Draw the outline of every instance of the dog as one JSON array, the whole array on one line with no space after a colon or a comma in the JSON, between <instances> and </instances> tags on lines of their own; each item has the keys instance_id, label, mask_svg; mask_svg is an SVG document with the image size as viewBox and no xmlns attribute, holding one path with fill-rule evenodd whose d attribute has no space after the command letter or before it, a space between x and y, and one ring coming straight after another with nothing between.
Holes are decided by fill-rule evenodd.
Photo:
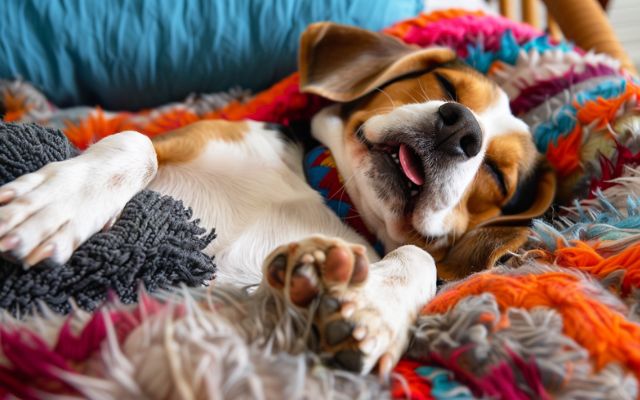
<instances>
[{"instance_id":1,"label":"dog","mask_svg":"<svg viewBox=\"0 0 640 400\"><path fill-rule=\"evenodd\" d=\"M295 308L319 307L313 322L319 336L321 352L330 355L335 365L356 372L389 371L408 346L410 328L423 305L436 293L436 279L458 279L490 265L524 239L526 221L545 212L553 198L553 177L534 147L527 126L510 112L507 96L496 85L458 60L452 50L440 47L419 49L386 35L326 22L310 25L300 38L299 67L301 89L334 101L312 119L311 134L331 150L346 191L369 229L383 242L386 254L381 260L369 242L346 225L325 205L322 198L306 181L302 165L302 148L270 124L252 121L201 121L153 139L131 130L105 138L75 158L45 166L0 188L0 251L31 266L48 257L62 264L85 239L114 222L128 200L145 187L178 199L191 208L203 227L221 232L206 254L216 255L218 274L216 284L259 285L256 290L274 291Z\"/></svg>"}]
</instances>

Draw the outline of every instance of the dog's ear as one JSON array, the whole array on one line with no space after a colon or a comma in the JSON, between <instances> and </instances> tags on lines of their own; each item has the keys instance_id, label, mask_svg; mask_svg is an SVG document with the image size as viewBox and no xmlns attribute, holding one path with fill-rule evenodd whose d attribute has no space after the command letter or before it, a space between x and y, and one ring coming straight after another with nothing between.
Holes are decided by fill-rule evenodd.
<instances>
[{"instance_id":1,"label":"dog's ear","mask_svg":"<svg viewBox=\"0 0 640 400\"><path fill-rule=\"evenodd\" d=\"M350 102L403 75L418 72L455 59L456 55L451 49L440 47L421 49L415 46L410 46L391 36L380 33L376 33L354 27L326 22L311 24L301 36L299 55L300 88L304 92L316 94L337 102Z\"/></svg>"},{"instance_id":2,"label":"dog's ear","mask_svg":"<svg viewBox=\"0 0 640 400\"><path fill-rule=\"evenodd\" d=\"M460 279L472 273L493 267L499 260L510 252L515 252L525 244L528 239L530 222L534 218L541 216L548 210L555 197L556 179L555 173L549 164L541 157L532 173L519 182L516 192L508 203L503 207L501 215L477 225L460 237L437 264L439 278L446 280Z\"/></svg>"},{"instance_id":3,"label":"dog's ear","mask_svg":"<svg viewBox=\"0 0 640 400\"><path fill-rule=\"evenodd\" d=\"M532 172L519 181L514 194L508 202L503 206L501 215L483 222L475 227L516 225L529 222L534 218L541 216L549 209L555 197L557 181L555 172L543 156L540 155Z\"/></svg>"},{"instance_id":4,"label":"dog's ear","mask_svg":"<svg viewBox=\"0 0 640 400\"><path fill-rule=\"evenodd\" d=\"M463 235L449 250L442 260L436 262L438 278L447 281L461 279L472 274L493 267L504 256L509 252L514 251L521 247L528 240L529 228L520 226L497 226L489 227L474 228Z\"/></svg>"}]
</instances>

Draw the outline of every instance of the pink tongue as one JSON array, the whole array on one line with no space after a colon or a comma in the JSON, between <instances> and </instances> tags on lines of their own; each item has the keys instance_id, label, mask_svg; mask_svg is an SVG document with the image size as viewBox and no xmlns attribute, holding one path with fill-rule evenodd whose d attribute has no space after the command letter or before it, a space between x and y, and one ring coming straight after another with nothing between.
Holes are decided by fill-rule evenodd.
<instances>
[{"instance_id":1,"label":"pink tongue","mask_svg":"<svg viewBox=\"0 0 640 400\"><path fill-rule=\"evenodd\" d=\"M401 144L399 148L399 158L402 169L407 178L417 185L420 186L424 184L424 178L422 170L422 165L419 164L415 158L415 156L409 148L405 144Z\"/></svg>"}]
</instances>

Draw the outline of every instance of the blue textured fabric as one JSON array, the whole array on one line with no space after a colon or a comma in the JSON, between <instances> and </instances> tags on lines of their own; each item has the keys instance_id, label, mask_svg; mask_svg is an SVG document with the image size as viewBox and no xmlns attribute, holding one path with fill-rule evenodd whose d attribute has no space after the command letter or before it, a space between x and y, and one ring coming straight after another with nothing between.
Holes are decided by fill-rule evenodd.
<instances>
[{"instance_id":1,"label":"blue textured fabric","mask_svg":"<svg viewBox=\"0 0 640 400\"><path fill-rule=\"evenodd\" d=\"M625 210L618 210L599 189L596 193L597 206L586 208L576 200L574 204L575 212L555 221L555 225L541 220L534 220L533 227L536 239L551 251L557 250L558 239L561 239L564 246L569 246L569 240L580 240L587 241L591 240L608 241L623 240L640 234L640 198L634 195L628 195Z\"/></svg>"},{"instance_id":2,"label":"blue textured fabric","mask_svg":"<svg viewBox=\"0 0 640 400\"><path fill-rule=\"evenodd\" d=\"M499 60L512 65L515 65L520 51L528 52L535 49L542 53L551 50L558 50L564 52L569 52L574 48L569 42L563 41L556 43L551 43L548 36L543 36L537 37L521 45L518 44L511 30L506 30L500 39L501 44L500 48L497 52L485 50L482 42L475 45L468 46L468 55L465 60L470 65L486 75L490 67L494 61Z\"/></svg>"},{"instance_id":3,"label":"blue textured fabric","mask_svg":"<svg viewBox=\"0 0 640 400\"><path fill-rule=\"evenodd\" d=\"M467 387L452 379L452 372L445 369L431 366L421 366L416 369L415 372L430 382L431 386L431 396L437 400L470 400L475 398Z\"/></svg>"},{"instance_id":4,"label":"blue textured fabric","mask_svg":"<svg viewBox=\"0 0 640 400\"><path fill-rule=\"evenodd\" d=\"M397 21L415 16L424 8L422 0L186 0L3 0L0 9L0 78L9 79L20 77L34 84L59 106L99 104L109 109L138 109L184 99L189 93L222 91L235 86L261 91L295 70L299 35L310 22L326 20L355 25L374 30L379 30Z\"/></svg>"},{"instance_id":5,"label":"blue textured fabric","mask_svg":"<svg viewBox=\"0 0 640 400\"><path fill-rule=\"evenodd\" d=\"M533 132L534 140L539 151L544 153L552 141L556 146L559 138L569 135L576 125L578 108L572 104L565 104L557 110L551 118L535 127ZM626 78L620 78L616 80L612 79L601 83L595 87L591 87L577 93L572 94L579 105L582 106L588 101L592 101L598 98L609 99L620 96L626 89Z\"/></svg>"}]
</instances>

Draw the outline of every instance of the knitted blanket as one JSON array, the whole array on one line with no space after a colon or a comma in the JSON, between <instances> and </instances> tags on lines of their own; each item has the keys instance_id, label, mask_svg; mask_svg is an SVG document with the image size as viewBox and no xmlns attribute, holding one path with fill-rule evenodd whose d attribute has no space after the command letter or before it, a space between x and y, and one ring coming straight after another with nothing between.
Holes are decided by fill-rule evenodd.
<instances>
[{"instance_id":1,"label":"knitted blanket","mask_svg":"<svg viewBox=\"0 0 640 400\"><path fill-rule=\"evenodd\" d=\"M377 386L371 380L321 368L310 354L288 355L305 331L296 316L270 299L263 299L258 306L246 300L246 294L221 287L164 295L157 301L144 296L138 305L109 304L91 315L76 311L64 319L46 314L19 322L6 319L0 330L0 389L25 399L51 393L100 398L131 397L171 398L238 397L288 398L330 396L342 397L455 398L489 397L512 399L537 398L638 398L640 371L640 328L638 310L640 278L640 138L639 82L622 71L615 59L582 51L567 43L553 41L531 27L478 12L453 10L422 15L386 29L387 33L419 46L448 45L470 64L494 79L508 92L514 112L529 123L537 146L556 169L560 178L560 205L545 219L534 222L530 241L514 262L447 285L422 309L407 355L396 368L390 385ZM33 121L59 127L80 148L104 136L132 127L151 136L202 118L251 119L288 124L309 119L326 101L299 93L296 74L250 99L233 99L225 105L206 103L206 96L158 109L135 113L109 113L99 109L55 110L23 83L3 83L5 119ZM242 318L224 318L228 309L239 312Z\"/></svg>"}]
</instances>

